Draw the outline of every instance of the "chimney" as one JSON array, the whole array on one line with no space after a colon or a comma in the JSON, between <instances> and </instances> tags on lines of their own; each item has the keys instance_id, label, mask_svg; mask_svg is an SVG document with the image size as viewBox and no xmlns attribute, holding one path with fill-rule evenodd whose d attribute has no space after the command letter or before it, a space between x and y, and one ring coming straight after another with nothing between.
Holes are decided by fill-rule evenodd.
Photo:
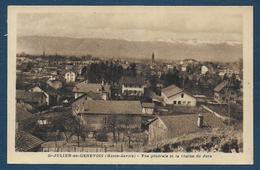
<instances>
[{"instance_id":1,"label":"chimney","mask_svg":"<svg viewBox=\"0 0 260 170\"><path fill-rule=\"evenodd\" d=\"M201 128L203 127L203 115L199 114L198 116L197 125L200 129Z\"/></svg>"}]
</instances>

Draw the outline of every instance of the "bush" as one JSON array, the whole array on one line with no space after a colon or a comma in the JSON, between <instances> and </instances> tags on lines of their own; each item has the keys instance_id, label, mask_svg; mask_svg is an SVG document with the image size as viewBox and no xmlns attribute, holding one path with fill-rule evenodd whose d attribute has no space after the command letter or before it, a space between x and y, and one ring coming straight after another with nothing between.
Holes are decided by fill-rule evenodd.
<instances>
[{"instance_id":1,"label":"bush","mask_svg":"<svg viewBox=\"0 0 260 170\"><path fill-rule=\"evenodd\" d=\"M96 139L97 141L106 142L107 140L107 134L103 132L101 133L97 133L96 135Z\"/></svg>"}]
</instances>

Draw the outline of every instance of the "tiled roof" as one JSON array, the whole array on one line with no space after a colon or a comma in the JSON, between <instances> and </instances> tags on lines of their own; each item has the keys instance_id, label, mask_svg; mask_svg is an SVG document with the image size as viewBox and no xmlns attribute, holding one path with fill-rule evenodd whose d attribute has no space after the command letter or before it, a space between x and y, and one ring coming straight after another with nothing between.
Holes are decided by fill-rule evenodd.
<instances>
[{"instance_id":1,"label":"tiled roof","mask_svg":"<svg viewBox=\"0 0 260 170\"><path fill-rule=\"evenodd\" d=\"M168 97L174 96L175 95L183 91L183 90L178 87L174 85L171 85L167 87L163 89L162 88L162 92Z\"/></svg>"},{"instance_id":2,"label":"tiled roof","mask_svg":"<svg viewBox=\"0 0 260 170\"><path fill-rule=\"evenodd\" d=\"M39 88L43 91L49 95L55 96L56 94L57 96L58 90L54 89L54 88L47 84L38 84L34 86L30 89L32 89L38 87Z\"/></svg>"},{"instance_id":3,"label":"tiled roof","mask_svg":"<svg viewBox=\"0 0 260 170\"><path fill-rule=\"evenodd\" d=\"M226 81L224 81L222 82L215 87L214 90L216 92L220 92L225 86L226 88L226 86L228 82Z\"/></svg>"},{"instance_id":4,"label":"tiled roof","mask_svg":"<svg viewBox=\"0 0 260 170\"><path fill-rule=\"evenodd\" d=\"M146 126L150 125L152 123L158 119L159 119L157 116L156 117L152 117L147 119L142 119L142 123Z\"/></svg>"},{"instance_id":5,"label":"tiled roof","mask_svg":"<svg viewBox=\"0 0 260 170\"><path fill-rule=\"evenodd\" d=\"M51 89L53 94L54 89L55 90L57 90L62 88L63 87L63 83L61 81L57 80L51 80L47 81L48 86L48 90L45 91L49 91L50 87Z\"/></svg>"},{"instance_id":6,"label":"tiled roof","mask_svg":"<svg viewBox=\"0 0 260 170\"><path fill-rule=\"evenodd\" d=\"M58 94L58 90L55 89L47 84L40 86L41 89L50 95L57 95Z\"/></svg>"},{"instance_id":7,"label":"tiled roof","mask_svg":"<svg viewBox=\"0 0 260 170\"><path fill-rule=\"evenodd\" d=\"M109 93L111 92L110 87L112 86L108 85L104 85L102 86L101 84L91 83L87 83L84 81L80 83L79 83L73 88L73 92L78 92L87 93L91 91L95 93L100 93L102 91Z\"/></svg>"},{"instance_id":8,"label":"tiled roof","mask_svg":"<svg viewBox=\"0 0 260 170\"><path fill-rule=\"evenodd\" d=\"M102 100L102 99L101 95L98 94L92 91L91 91L87 93L86 92L87 97L89 97L94 100Z\"/></svg>"},{"instance_id":9,"label":"tiled roof","mask_svg":"<svg viewBox=\"0 0 260 170\"><path fill-rule=\"evenodd\" d=\"M41 101L41 99L45 98L45 97L44 93L40 92L29 92L22 90L16 90L16 99L21 100L23 100L25 102L37 103L37 102Z\"/></svg>"},{"instance_id":10,"label":"tiled roof","mask_svg":"<svg viewBox=\"0 0 260 170\"><path fill-rule=\"evenodd\" d=\"M155 106L155 104L153 103L142 103L142 107L149 108L154 108Z\"/></svg>"},{"instance_id":11,"label":"tiled roof","mask_svg":"<svg viewBox=\"0 0 260 170\"><path fill-rule=\"evenodd\" d=\"M81 100L85 101L87 99L87 95L85 94L82 95L75 99L73 99L71 103L74 104L72 103L77 103L79 101L83 101Z\"/></svg>"},{"instance_id":12,"label":"tiled roof","mask_svg":"<svg viewBox=\"0 0 260 170\"><path fill-rule=\"evenodd\" d=\"M204 115L203 116L203 126L204 124L205 128L198 128L197 126L198 114L189 114L173 116L160 116L160 118L167 128L168 129L169 137L176 137L178 136L196 132L200 131L206 128L212 128L223 127L224 125L223 121L219 118L214 115L214 114L206 112L200 114Z\"/></svg>"},{"instance_id":13,"label":"tiled roof","mask_svg":"<svg viewBox=\"0 0 260 170\"><path fill-rule=\"evenodd\" d=\"M34 116L38 119L43 119L46 118L44 119L53 118L51 119L62 117L69 112L67 111L58 112L56 111L50 111L52 112L42 113Z\"/></svg>"},{"instance_id":14,"label":"tiled roof","mask_svg":"<svg viewBox=\"0 0 260 170\"><path fill-rule=\"evenodd\" d=\"M43 143L45 142L40 139L36 137L29 133L23 131L19 131L18 133L17 131L16 140L16 145L15 147L17 151L24 152L29 151L34 148L37 147Z\"/></svg>"},{"instance_id":15,"label":"tiled roof","mask_svg":"<svg viewBox=\"0 0 260 170\"><path fill-rule=\"evenodd\" d=\"M120 81L121 84L135 85L140 86L138 85L143 85L145 84L144 79L143 77L137 76L135 77L125 76L121 78Z\"/></svg>"},{"instance_id":16,"label":"tiled roof","mask_svg":"<svg viewBox=\"0 0 260 170\"><path fill-rule=\"evenodd\" d=\"M80 103L84 103L86 99L87 100L102 100L102 98L100 94L92 92L92 91L89 92L84 94L77 98L72 101L72 105L75 106L79 104Z\"/></svg>"},{"instance_id":17,"label":"tiled roof","mask_svg":"<svg viewBox=\"0 0 260 170\"><path fill-rule=\"evenodd\" d=\"M85 110L81 113L90 114L142 114L142 110L141 103L138 101L113 101L95 100L87 100L84 102L84 106L83 110Z\"/></svg>"}]
</instances>

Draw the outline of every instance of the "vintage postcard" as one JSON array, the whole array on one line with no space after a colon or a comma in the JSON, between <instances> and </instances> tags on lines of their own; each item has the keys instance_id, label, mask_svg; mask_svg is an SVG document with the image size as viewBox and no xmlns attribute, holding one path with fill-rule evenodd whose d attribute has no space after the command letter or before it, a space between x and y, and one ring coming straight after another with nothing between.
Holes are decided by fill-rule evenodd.
<instances>
[{"instance_id":1,"label":"vintage postcard","mask_svg":"<svg viewBox=\"0 0 260 170\"><path fill-rule=\"evenodd\" d=\"M253 164L253 8L249 6L189 6L184 7L164 6L8 6L8 153L8 164L176 164Z\"/></svg>"}]
</instances>

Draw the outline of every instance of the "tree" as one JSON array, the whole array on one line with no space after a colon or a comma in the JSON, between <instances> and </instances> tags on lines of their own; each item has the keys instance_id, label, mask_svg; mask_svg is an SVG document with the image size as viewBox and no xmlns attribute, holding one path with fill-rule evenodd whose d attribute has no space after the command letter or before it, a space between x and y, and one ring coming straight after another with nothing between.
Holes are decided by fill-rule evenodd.
<instances>
[{"instance_id":1,"label":"tree","mask_svg":"<svg viewBox=\"0 0 260 170\"><path fill-rule=\"evenodd\" d=\"M78 136L77 137L77 142L79 147L80 145L80 137L85 140L86 136L86 133L88 133L88 129L87 128L83 123L81 119L77 116L75 116L70 112L64 112L64 114L61 114L61 115L54 118L51 121L54 126L53 125L52 131L56 131L63 132L66 138L66 142L69 142L69 139L74 135Z\"/></svg>"},{"instance_id":2,"label":"tree","mask_svg":"<svg viewBox=\"0 0 260 170\"><path fill-rule=\"evenodd\" d=\"M123 130L124 130L124 136L125 134L128 138L128 146L130 147L131 146L132 136L132 132L130 128L129 129L130 121L129 119L123 119L125 120L121 123L123 123L125 127Z\"/></svg>"},{"instance_id":3,"label":"tree","mask_svg":"<svg viewBox=\"0 0 260 170\"><path fill-rule=\"evenodd\" d=\"M240 88L240 86L241 82L237 79L235 74L233 73L230 79L231 79L230 82L231 80L231 84L234 90L239 90Z\"/></svg>"},{"instance_id":4,"label":"tree","mask_svg":"<svg viewBox=\"0 0 260 170\"><path fill-rule=\"evenodd\" d=\"M181 83L180 80L179 72L177 70L173 70L175 71L167 72L162 78L164 81L166 86L168 86L172 84L177 84L175 85L180 86Z\"/></svg>"},{"instance_id":5,"label":"tree","mask_svg":"<svg viewBox=\"0 0 260 170\"><path fill-rule=\"evenodd\" d=\"M223 77L224 82L226 80L228 80L228 76L226 72Z\"/></svg>"},{"instance_id":6,"label":"tree","mask_svg":"<svg viewBox=\"0 0 260 170\"><path fill-rule=\"evenodd\" d=\"M154 74L150 79L151 89L155 91L156 90L156 86L158 81L156 76Z\"/></svg>"},{"instance_id":7,"label":"tree","mask_svg":"<svg viewBox=\"0 0 260 170\"><path fill-rule=\"evenodd\" d=\"M116 133L118 129L118 124L117 119L115 115L110 115L112 116L108 116L107 119L107 130L108 132L112 132L113 134L113 141L117 142L116 137Z\"/></svg>"},{"instance_id":8,"label":"tree","mask_svg":"<svg viewBox=\"0 0 260 170\"><path fill-rule=\"evenodd\" d=\"M87 71L87 67L85 65L81 70L81 75L85 75Z\"/></svg>"},{"instance_id":9,"label":"tree","mask_svg":"<svg viewBox=\"0 0 260 170\"><path fill-rule=\"evenodd\" d=\"M98 83L99 83L104 80L104 81L109 82L116 83L114 82L118 83L123 73L123 69L121 65L115 64L111 62L105 61L107 62L93 63L88 67L87 75L86 75L89 81L89 82Z\"/></svg>"},{"instance_id":10,"label":"tree","mask_svg":"<svg viewBox=\"0 0 260 170\"><path fill-rule=\"evenodd\" d=\"M131 63L130 66L131 75L134 76L136 76L136 64L135 63Z\"/></svg>"}]
</instances>

